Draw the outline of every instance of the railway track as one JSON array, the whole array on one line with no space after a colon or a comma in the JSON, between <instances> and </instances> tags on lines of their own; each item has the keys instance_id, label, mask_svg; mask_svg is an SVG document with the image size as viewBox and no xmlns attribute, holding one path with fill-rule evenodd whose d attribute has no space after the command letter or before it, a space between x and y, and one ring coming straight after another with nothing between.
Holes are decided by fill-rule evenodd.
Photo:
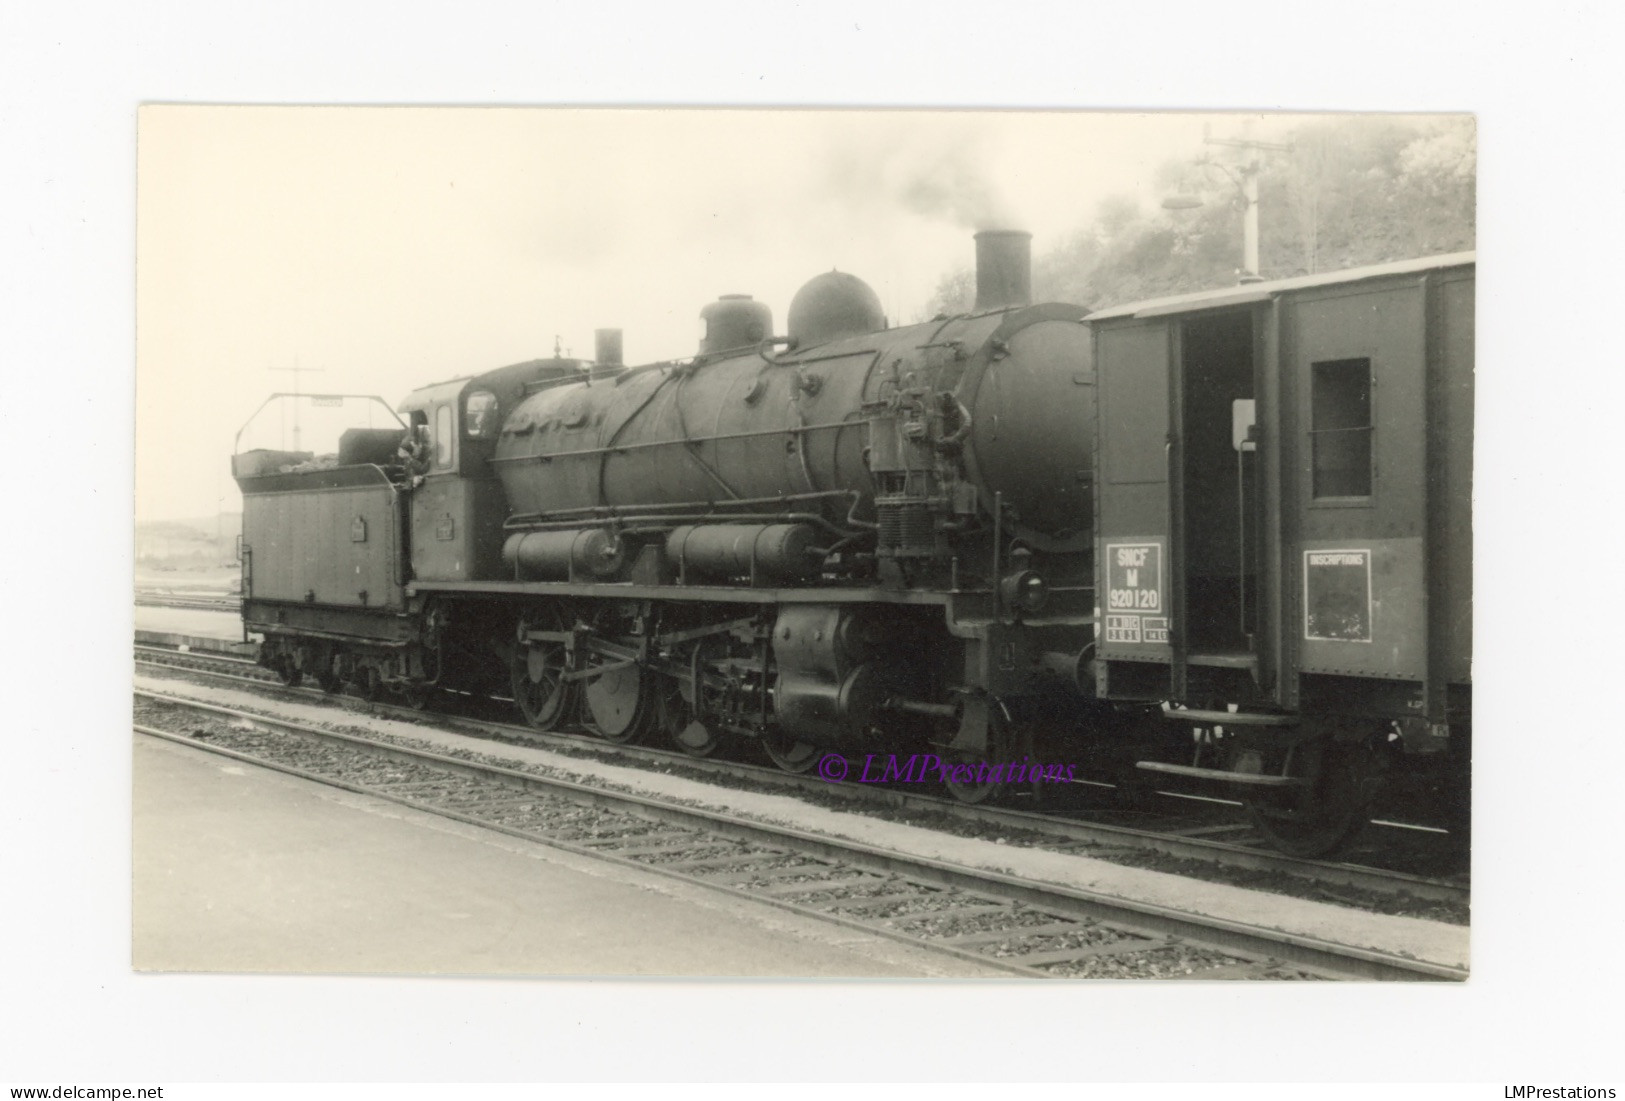
<instances>
[{"instance_id":1,"label":"railway track","mask_svg":"<svg viewBox=\"0 0 1625 1101\"><path fill-rule=\"evenodd\" d=\"M814 833L637 793L614 790L149 691L136 691L137 732L625 866L634 867L1027 977L1089 977L1462 979L1462 969L1235 921Z\"/></svg>"},{"instance_id":2,"label":"railway track","mask_svg":"<svg viewBox=\"0 0 1625 1101\"><path fill-rule=\"evenodd\" d=\"M1306 860L1208 835L1217 830L1236 830L1235 824L1213 826L1210 819L1158 815L1156 823L1133 825L1004 807L970 806L898 785L829 784L811 775L794 775L773 767L710 758L697 759L675 750L609 743L565 734L543 734L525 726L440 712L435 715L437 727L487 740L540 747L618 764L682 774L729 787L792 792L809 801L968 836L1001 836L1016 844L1098 858L1383 912L1412 913L1464 922L1470 894L1465 882L1354 863ZM331 699L318 689L289 689L246 658L138 646L137 661L179 668L231 683L248 684L294 698ZM373 710L410 719L423 717L407 708L374 702Z\"/></svg>"},{"instance_id":3,"label":"railway track","mask_svg":"<svg viewBox=\"0 0 1625 1101\"><path fill-rule=\"evenodd\" d=\"M138 593L135 598L135 605L142 606L163 607L184 609L231 612L236 613L240 611L242 604L241 598L237 596L223 595L218 596L157 593Z\"/></svg>"}]
</instances>

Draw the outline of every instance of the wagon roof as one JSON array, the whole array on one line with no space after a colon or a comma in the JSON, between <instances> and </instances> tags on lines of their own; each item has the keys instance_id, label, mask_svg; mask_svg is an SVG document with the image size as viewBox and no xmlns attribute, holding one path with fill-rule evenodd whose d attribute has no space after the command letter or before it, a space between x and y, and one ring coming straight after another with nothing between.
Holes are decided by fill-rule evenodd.
<instances>
[{"instance_id":1,"label":"wagon roof","mask_svg":"<svg viewBox=\"0 0 1625 1101\"><path fill-rule=\"evenodd\" d=\"M1476 256L1474 250L1405 260L1384 264L1223 288L1141 301L1105 308L1089 314L1086 320L1091 322L1129 317L1147 317L1263 301L1289 291L1348 283L1383 277L1474 264Z\"/></svg>"}]
</instances>

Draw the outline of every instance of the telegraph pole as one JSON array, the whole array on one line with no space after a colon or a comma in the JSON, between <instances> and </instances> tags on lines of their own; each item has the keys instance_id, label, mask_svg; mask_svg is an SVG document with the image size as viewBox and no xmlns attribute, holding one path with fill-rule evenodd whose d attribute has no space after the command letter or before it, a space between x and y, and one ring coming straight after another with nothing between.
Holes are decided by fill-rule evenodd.
<instances>
[{"instance_id":1,"label":"telegraph pole","mask_svg":"<svg viewBox=\"0 0 1625 1101\"><path fill-rule=\"evenodd\" d=\"M293 442L293 451L299 451L301 442L299 420L300 403L298 399L301 395L300 386L300 375L304 373L323 373L324 369L320 368L304 368L299 365L296 357L296 365L292 367L272 367L267 369L274 371L294 373L294 395L296 399L294 409Z\"/></svg>"},{"instance_id":2,"label":"telegraph pole","mask_svg":"<svg viewBox=\"0 0 1625 1101\"><path fill-rule=\"evenodd\" d=\"M1258 180L1262 165L1262 154L1267 151L1290 152L1293 148L1290 143L1274 143L1255 140L1251 134L1252 125L1250 121L1244 126L1243 136L1239 138L1222 138L1204 137L1204 144L1242 150L1242 163L1239 167L1240 181L1238 187L1244 216L1243 269L1239 280L1242 284L1261 282L1259 252L1259 223L1258 219L1259 189Z\"/></svg>"}]
</instances>

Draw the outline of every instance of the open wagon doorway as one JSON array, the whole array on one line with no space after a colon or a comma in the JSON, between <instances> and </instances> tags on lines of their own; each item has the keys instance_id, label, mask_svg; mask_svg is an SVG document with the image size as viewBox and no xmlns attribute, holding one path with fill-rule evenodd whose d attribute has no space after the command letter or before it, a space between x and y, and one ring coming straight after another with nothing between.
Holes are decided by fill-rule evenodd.
<instances>
[{"instance_id":1,"label":"open wagon doorway","mask_svg":"<svg viewBox=\"0 0 1625 1101\"><path fill-rule=\"evenodd\" d=\"M1260 500L1254 432L1255 340L1253 311L1246 310L1187 319L1179 326L1178 361L1181 422L1180 477L1181 516L1180 547L1184 578L1186 641L1193 665L1230 657L1250 659L1258 621Z\"/></svg>"}]
</instances>

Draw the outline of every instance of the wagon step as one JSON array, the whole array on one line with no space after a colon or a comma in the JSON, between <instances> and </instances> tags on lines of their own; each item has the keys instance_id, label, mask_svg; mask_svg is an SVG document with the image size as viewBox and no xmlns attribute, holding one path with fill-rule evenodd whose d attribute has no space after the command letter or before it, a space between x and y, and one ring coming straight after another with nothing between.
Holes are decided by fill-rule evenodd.
<instances>
[{"instance_id":1,"label":"wagon step","mask_svg":"<svg viewBox=\"0 0 1625 1101\"><path fill-rule=\"evenodd\" d=\"M1218 781L1256 787L1288 788L1304 786L1305 780L1301 778L1236 772L1219 769L1213 769L1151 761L1136 762L1136 767L1143 770L1200 779Z\"/></svg>"},{"instance_id":2,"label":"wagon step","mask_svg":"<svg viewBox=\"0 0 1625 1101\"><path fill-rule=\"evenodd\" d=\"M1165 704L1162 708L1163 717L1176 721L1198 723L1245 726L1288 726L1298 724L1299 716L1291 715L1186 709L1175 709Z\"/></svg>"}]
</instances>

